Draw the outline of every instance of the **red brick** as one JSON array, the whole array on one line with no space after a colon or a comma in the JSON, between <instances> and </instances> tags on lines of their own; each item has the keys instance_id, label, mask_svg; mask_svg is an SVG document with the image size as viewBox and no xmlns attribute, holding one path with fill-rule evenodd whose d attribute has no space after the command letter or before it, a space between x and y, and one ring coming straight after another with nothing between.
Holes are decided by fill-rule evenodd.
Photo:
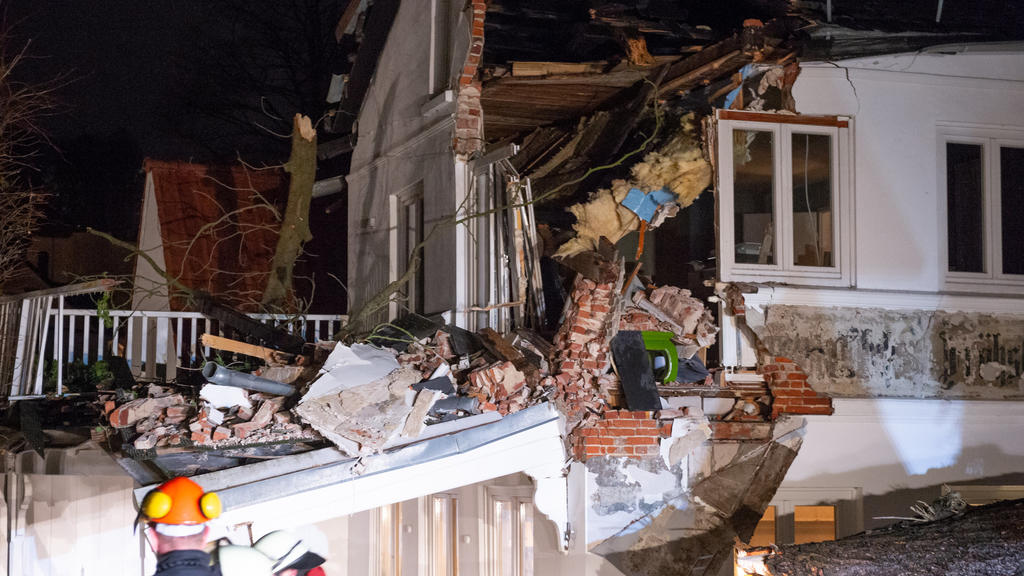
<instances>
[{"instance_id":1,"label":"red brick","mask_svg":"<svg viewBox=\"0 0 1024 576\"><path fill-rule=\"evenodd\" d=\"M215 429L211 438L215 441L220 441L228 439L232 436L232 432L229 428L222 426Z\"/></svg>"},{"instance_id":2,"label":"red brick","mask_svg":"<svg viewBox=\"0 0 1024 576\"><path fill-rule=\"evenodd\" d=\"M663 438L667 438L671 436L673 427L672 423L667 423L659 428L659 435Z\"/></svg>"},{"instance_id":3,"label":"red brick","mask_svg":"<svg viewBox=\"0 0 1024 576\"><path fill-rule=\"evenodd\" d=\"M604 447L593 445L587 445L584 452L586 456L597 456L604 455L607 453Z\"/></svg>"},{"instance_id":4,"label":"red brick","mask_svg":"<svg viewBox=\"0 0 1024 576\"><path fill-rule=\"evenodd\" d=\"M786 379L792 381L803 381L807 380L807 375L802 372L791 372L786 374Z\"/></svg>"},{"instance_id":5,"label":"red brick","mask_svg":"<svg viewBox=\"0 0 1024 576\"><path fill-rule=\"evenodd\" d=\"M761 372L767 374L777 372L779 371L779 366L775 364L762 365Z\"/></svg>"},{"instance_id":6,"label":"red brick","mask_svg":"<svg viewBox=\"0 0 1024 576\"><path fill-rule=\"evenodd\" d=\"M206 443L210 441L210 437L202 432L192 432L190 437L192 442L197 444L201 444Z\"/></svg>"},{"instance_id":7,"label":"red brick","mask_svg":"<svg viewBox=\"0 0 1024 576\"><path fill-rule=\"evenodd\" d=\"M235 424L231 426L234 435L241 439L244 439L263 426L263 425L256 422L242 422L244 423Z\"/></svg>"},{"instance_id":8,"label":"red brick","mask_svg":"<svg viewBox=\"0 0 1024 576\"><path fill-rule=\"evenodd\" d=\"M633 437L626 438L626 444L633 446L645 446L658 445L659 443L657 437L643 436L635 436Z\"/></svg>"},{"instance_id":9,"label":"red brick","mask_svg":"<svg viewBox=\"0 0 1024 576\"><path fill-rule=\"evenodd\" d=\"M188 416L189 411L189 407L185 405L167 406L166 413L167 418L175 419L178 418L184 418Z\"/></svg>"},{"instance_id":10,"label":"red brick","mask_svg":"<svg viewBox=\"0 0 1024 576\"><path fill-rule=\"evenodd\" d=\"M778 363L793 363L793 360L790 359L786 357L775 357L775 362Z\"/></svg>"}]
</instances>

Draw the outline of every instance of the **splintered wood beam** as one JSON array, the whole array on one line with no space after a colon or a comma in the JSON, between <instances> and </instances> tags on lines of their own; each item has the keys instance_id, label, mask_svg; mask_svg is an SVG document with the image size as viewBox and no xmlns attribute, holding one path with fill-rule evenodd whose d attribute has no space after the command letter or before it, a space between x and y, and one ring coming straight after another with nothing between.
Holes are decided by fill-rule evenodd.
<instances>
[{"instance_id":1,"label":"splintered wood beam","mask_svg":"<svg viewBox=\"0 0 1024 576\"><path fill-rule=\"evenodd\" d=\"M720 70L727 63L731 60L741 55L741 50L734 50L712 61L702 65L682 75L664 82L659 88L659 96L675 91L688 90L705 75Z\"/></svg>"}]
</instances>

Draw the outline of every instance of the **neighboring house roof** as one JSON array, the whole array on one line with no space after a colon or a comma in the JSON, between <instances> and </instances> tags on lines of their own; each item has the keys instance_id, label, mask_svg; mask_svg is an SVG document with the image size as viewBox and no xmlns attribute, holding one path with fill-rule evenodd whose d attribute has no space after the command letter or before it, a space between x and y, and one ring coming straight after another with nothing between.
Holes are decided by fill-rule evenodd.
<instances>
[{"instance_id":1,"label":"neighboring house roof","mask_svg":"<svg viewBox=\"0 0 1024 576\"><path fill-rule=\"evenodd\" d=\"M243 309L252 309L260 302L276 247L281 213L288 193L288 176L282 169L252 169L243 165L213 166L181 162L166 162L147 159L143 168L151 178L159 223L160 235L167 272L192 289L204 291ZM172 308L179 309L182 305L172 299Z\"/></svg>"}]
</instances>

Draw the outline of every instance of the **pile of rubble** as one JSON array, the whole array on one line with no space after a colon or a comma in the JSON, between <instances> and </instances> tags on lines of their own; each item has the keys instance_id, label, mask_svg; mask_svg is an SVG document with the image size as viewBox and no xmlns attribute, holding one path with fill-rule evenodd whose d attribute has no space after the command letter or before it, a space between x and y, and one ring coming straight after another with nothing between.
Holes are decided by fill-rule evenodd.
<instances>
[{"instance_id":1,"label":"pile of rubble","mask_svg":"<svg viewBox=\"0 0 1024 576\"><path fill-rule=\"evenodd\" d=\"M504 335L487 328L475 333L413 314L375 331L365 342L349 345L333 342L308 343L302 353L288 354L244 342L205 336L203 344L246 358L258 358L266 365L248 374L210 363L202 370L207 382L189 395L167 386L151 385L133 394L121 390L116 397L106 396L105 413L110 424L137 453L168 448L207 450L280 444L307 444L305 450L329 442L355 457L415 442L431 426L493 413L489 416L446 427L450 430L489 421L541 402L554 401L567 418L570 430L599 418L609 408L647 409L630 406L629 388L637 385L632 375L622 373L623 360L614 358L612 342L618 334L633 331L656 331L672 341L684 361L712 342L716 331L709 311L687 291L671 287L646 288L637 280L625 291L622 261L603 259L600 276L577 274L553 343L527 329ZM702 382L706 371L695 377ZM638 352L646 357L642 343Z\"/></svg>"}]
</instances>

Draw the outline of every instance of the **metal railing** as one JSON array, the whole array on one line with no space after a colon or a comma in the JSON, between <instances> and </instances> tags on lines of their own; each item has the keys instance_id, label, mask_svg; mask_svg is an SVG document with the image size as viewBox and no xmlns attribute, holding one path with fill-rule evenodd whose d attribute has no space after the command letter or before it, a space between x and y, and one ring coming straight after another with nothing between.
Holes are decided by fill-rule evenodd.
<instances>
[{"instance_id":1,"label":"metal railing","mask_svg":"<svg viewBox=\"0 0 1024 576\"><path fill-rule=\"evenodd\" d=\"M211 356L211 348L202 346L200 339L203 334L223 335L218 322L195 312L70 309L64 306L65 297L110 290L115 284L110 281L100 281L0 298L0 396L13 400L65 393L66 366L78 363L88 366L111 356L123 356L137 376L171 380L181 367L194 367ZM308 342L330 338L341 329L347 317L340 315L302 315L248 314L252 318L274 326L286 325L289 332L301 336Z\"/></svg>"}]
</instances>

